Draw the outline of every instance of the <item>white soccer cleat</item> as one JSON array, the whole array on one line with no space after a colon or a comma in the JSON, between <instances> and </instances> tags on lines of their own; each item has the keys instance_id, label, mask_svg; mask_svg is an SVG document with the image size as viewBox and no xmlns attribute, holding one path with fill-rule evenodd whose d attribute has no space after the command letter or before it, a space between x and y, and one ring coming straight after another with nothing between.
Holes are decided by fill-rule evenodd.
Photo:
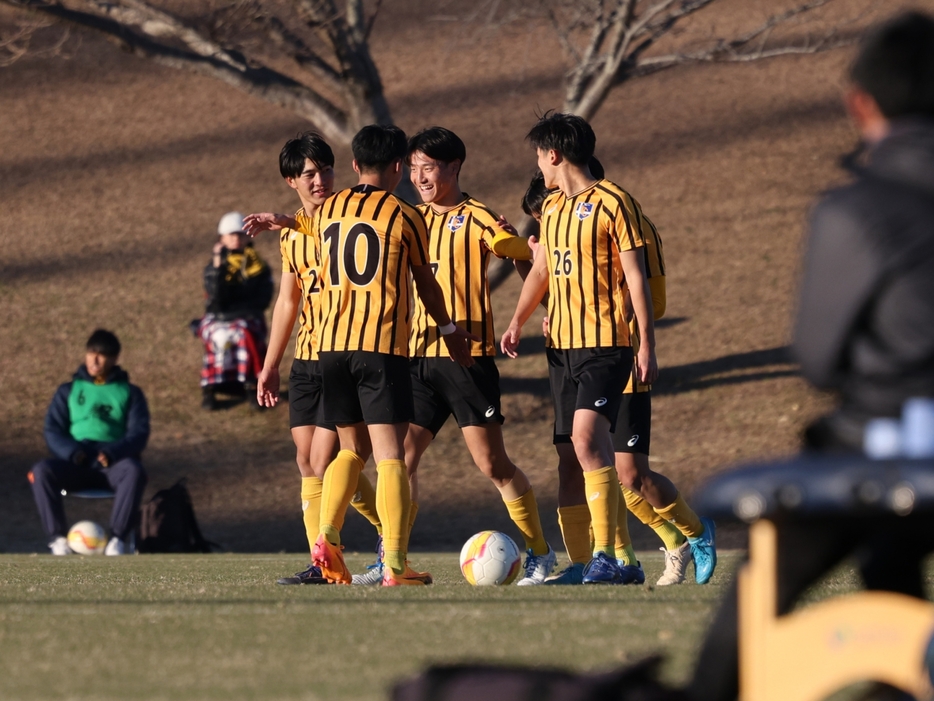
<instances>
[{"instance_id":1,"label":"white soccer cleat","mask_svg":"<svg viewBox=\"0 0 934 701\"><path fill-rule=\"evenodd\" d=\"M527 586L544 584L547 577L550 576L556 564L557 556L555 552L549 545L548 551L545 555L537 556L533 555L531 550L527 550L527 558L524 566L525 572L524 577L517 582L517 586Z\"/></svg>"},{"instance_id":2,"label":"white soccer cleat","mask_svg":"<svg viewBox=\"0 0 934 701\"><path fill-rule=\"evenodd\" d=\"M59 536L49 543L49 547L53 556L61 556L73 554L74 552L68 544L66 536Z\"/></svg>"},{"instance_id":3,"label":"white soccer cleat","mask_svg":"<svg viewBox=\"0 0 934 701\"><path fill-rule=\"evenodd\" d=\"M352 574L352 584L363 586L381 586L383 578L383 564L380 562L376 564L368 566L367 572L360 574Z\"/></svg>"},{"instance_id":4,"label":"white soccer cleat","mask_svg":"<svg viewBox=\"0 0 934 701\"><path fill-rule=\"evenodd\" d=\"M104 554L108 556L117 556L126 554L125 544L122 540L116 537L112 537L107 544Z\"/></svg>"},{"instance_id":5,"label":"white soccer cleat","mask_svg":"<svg viewBox=\"0 0 934 701\"><path fill-rule=\"evenodd\" d=\"M665 556L665 569L662 575L656 583L657 586L665 586L679 584L683 583L687 567L692 561L692 554L689 541L685 540L685 542L675 550L668 550L661 548Z\"/></svg>"}]
</instances>

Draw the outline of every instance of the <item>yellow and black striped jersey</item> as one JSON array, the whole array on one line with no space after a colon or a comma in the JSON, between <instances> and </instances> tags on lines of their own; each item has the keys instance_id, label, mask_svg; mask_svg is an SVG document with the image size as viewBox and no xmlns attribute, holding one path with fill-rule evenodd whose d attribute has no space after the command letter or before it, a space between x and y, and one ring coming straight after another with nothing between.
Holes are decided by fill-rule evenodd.
<instances>
[{"instance_id":1,"label":"yellow and black striped jersey","mask_svg":"<svg viewBox=\"0 0 934 701\"><path fill-rule=\"evenodd\" d=\"M663 317L667 307L667 297L665 277L666 271L662 241L655 226L647 217L643 216L646 225L643 229L644 238L643 259L650 290L654 319L659 319ZM623 393L642 392L651 391L651 385L640 383L636 377L634 365L632 374ZM639 344L638 326L634 317L630 321L631 341L634 353L638 352ZM624 280L624 293L628 293Z\"/></svg>"},{"instance_id":2,"label":"yellow and black striped jersey","mask_svg":"<svg viewBox=\"0 0 934 701\"><path fill-rule=\"evenodd\" d=\"M622 267L619 253L644 247L645 230L650 227L637 202L621 188L608 180L601 180L576 195L567 198L559 189L543 202L541 241L549 269L549 346L558 349L617 347L630 345L629 330L625 311Z\"/></svg>"},{"instance_id":3,"label":"yellow and black striped jersey","mask_svg":"<svg viewBox=\"0 0 934 701\"><path fill-rule=\"evenodd\" d=\"M491 253L498 256L529 260L531 255L527 240L504 231L497 223L498 217L493 211L465 193L464 202L438 213L430 204L419 205L418 209L424 215L428 232L428 247L431 266L444 296L447 308L454 322L480 338L480 342L470 342L471 356L495 356L493 316L487 272ZM430 318L421 300L416 300L410 345L410 357L451 357L441 338L437 324Z\"/></svg>"},{"instance_id":4,"label":"yellow and black striped jersey","mask_svg":"<svg viewBox=\"0 0 934 701\"><path fill-rule=\"evenodd\" d=\"M280 251L282 259L282 272L296 274L296 283L301 291L302 305L299 317L299 327L296 339L294 358L302 360L317 360L317 350L315 342L315 328L317 316L317 299L319 291L318 272L314 255L314 240L312 236L311 221L302 207L296 213L294 217L298 225L297 229L284 228L280 232Z\"/></svg>"},{"instance_id":5,"label":"yellow and black striped jersey","mask_svg":"<svg viewBox=\"0 0 934 701\"><path fill-rule=\"evenodd\" d=\"M321 288L317 339L319 351L370 351L407 357L412 313L412 284L410 266L428 265L427 234L423 217L417 209L384 190L368 185L358 185L332 195L316 212L313 229Z\"/></svg>"}]
</instances>

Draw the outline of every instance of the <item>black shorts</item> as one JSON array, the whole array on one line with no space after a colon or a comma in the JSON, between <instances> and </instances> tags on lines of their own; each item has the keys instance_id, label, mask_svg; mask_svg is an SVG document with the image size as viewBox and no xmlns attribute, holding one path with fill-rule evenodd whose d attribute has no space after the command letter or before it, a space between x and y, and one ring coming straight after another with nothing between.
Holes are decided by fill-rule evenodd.
<instances>
[{"instance_id":1,"label":"black shorts","mask_svg":"<svg viewBox=\"0 0 934 701\"><path fill-rule=\"evenodd\" d=\"M555 412L555 433L571 435L574 415L578 409L587 409L595 411L609 419L611 432L615 429L622 393L631 375L633 364L633 356L631 347L616 347L610 348L570 349L565 350L547 349L550 383Z\"/></svg>"},{"instance_id":2,"label":"black shorts","mask_svg":"<svg viewBox=\"0 0 934 701\"><path fill-rule=\"evenodd\" d=\"M615 453L625 453L649 455L651 431L651 393L647 392L623 394L618 413L616 427L612 437ZM554 433L553 440L554 445L571 443L571 435Z\"/></svg>"},{"instance_id":3,"label":"black shorts","mask_svg":"<svg viewBox=\"0 0 934 701\"><path fill-rule=\"evenodd\" d=\"M331 430L336 430L334 424L326 422L323 415L322 386L322 380L319 362L315 360L294 359L289 376L289 410L290 428L305 426L318 426Z\"/></svg>"},{"instance_id":4,"label":"black shorts","mask_svg":"<svg viewBox=\"0 0 934 701\"><path fill-rule=\"evenodd\" d=\"M493 357L477 357L469 369L444 357L413 359L410 364L415 415L412 423L426 428L436 435L452 413L455 417L459 427L473 426L504 422L501 410L499 374Z\"/></svg>"},{"instance_id":5,"label":"black shorts","mask_svg":"<svg viewBox=\"0 0 934 701\"><path fill-rule=\"evenodd\" d=\"M324 419L336 425L348 425L363 422L367 424L397 424L411 421L414 415L409 361L407 357L366 351L329 351L318 354L323 383Z\"/></svg>"}]
</instances>

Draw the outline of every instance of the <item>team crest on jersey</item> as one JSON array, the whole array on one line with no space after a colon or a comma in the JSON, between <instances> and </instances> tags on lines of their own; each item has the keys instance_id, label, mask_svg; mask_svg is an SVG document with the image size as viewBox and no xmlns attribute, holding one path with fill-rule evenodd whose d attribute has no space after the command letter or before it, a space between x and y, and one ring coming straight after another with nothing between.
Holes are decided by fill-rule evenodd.
<instances>
[{"instance_id":1,"label":"team crest on jersey","mask_svg":"<svg viewBox=\"0 0 934 701\"><path fill-rule=\"evenodd\" d=\"M577 217L581 220L588 218L593 212L594 207L593 203L585 202L580 202L577 206L575 212Z\"/></svg>"},{"instance_id":2,"label":"team crest on jersey","mask_svg":"<svg viewBox=\"0 0 934 701\"><path fill-rule=\"evenodd\" d=\"M466 215L457 215L450 218L448 222L447 226L452 232L456 231L461 228L464 224L466 220Z\"/></svg>"}]
</instances>

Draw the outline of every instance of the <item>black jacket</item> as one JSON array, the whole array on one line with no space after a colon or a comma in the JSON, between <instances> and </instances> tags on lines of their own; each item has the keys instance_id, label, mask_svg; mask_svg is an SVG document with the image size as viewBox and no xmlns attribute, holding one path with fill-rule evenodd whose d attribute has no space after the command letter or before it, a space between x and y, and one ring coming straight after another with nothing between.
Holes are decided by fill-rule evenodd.
<instances>
[{"instance_id":1,"label":"black jacket","mask_svg":"<svg viewBox=\"0 0 934 701\"><path fill-rule=\"evenodd\" d=\"M203 277L206 300L206 312L221 320L263 318L265 309L269 306L273 293L273 282L271 272L267 264L261 259L252 246L248 245L243 251L229 251L223 248L220 268L215 268L211 262L205 267Z\"/></svg>"},{"instance_id":2,"label":"black jacket","mask_svg":"<svg viewBox=\"0 0 934 701\"><path fill-rule=\"evenodd\" d=\"M850 424L861 427L870 417L899 415L904 400L916 396L934 397L934 121L905 120L893 123L891 134L870 150L868 165L857 173L857 181L828 193L813 210L805 262L793 350L805 377L819 388L835 390L841 397L840 415Z\"/></svg>"}]
</instances>

